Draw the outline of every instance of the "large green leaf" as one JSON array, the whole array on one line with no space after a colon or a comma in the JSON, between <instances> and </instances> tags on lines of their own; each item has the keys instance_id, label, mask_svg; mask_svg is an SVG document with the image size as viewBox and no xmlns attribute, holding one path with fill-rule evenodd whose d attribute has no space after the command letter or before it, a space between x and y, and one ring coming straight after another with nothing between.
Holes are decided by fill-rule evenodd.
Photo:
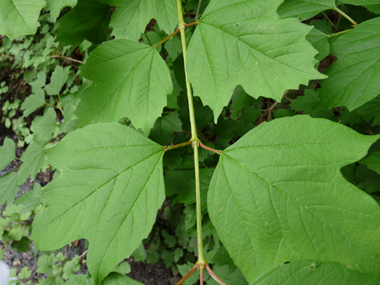
<instances>
[{"instance_id":1,"label":"large green leaf","mask_svg":"<svg viewBox=\"0 0 380 285\"><path fill-rule=\"evenodd\" d=\"M56 31L57 37L57 41L70 45L74 48L81 44L86 39L95 44L99 44L105 40L108 32L109 14L110 7L104 4L100 4L93 1L85 0L86 1L81 1L68 13L58 20L59 27Z\"/></svg>"},{"instance_id":2,"label":"large green leaf","mask_svg":"<svg viewBox=\"0 0 380 285\"><path fill-rule=\"evenodd\" d=\"M3 147L2 145L0 148L0 170L2 170L16 158L15 149L15 144L13 140L9 138L6 137L4 141Z\"/></svg>"},{"instance_id":3,"label":"large green leaf","mask_svg":"<svg viewBox=\"0 0 380 285\"><path fill-rule=\"evenodd\" d=\"M34 34L39 26L38 20L41 10L47 3L43 0L35 0L31 1L19 0L0 0L0 35L6 35L12 40L20 36L25 35Z\"/></svg>"},{"instance_id":4,"label":"large green leaf","mask_svg":"<svg viewBox=\"0 0 380 285\"><path fill-rule=\"evenodd\" d=\"M296 17L301 20L305 20L310 18L314 16L323 11L335 8L335 0L285 0L283 4L280 5L278 12L281 17Z\"/></svg>"},{"instance_id":5,"label":"large green leaf","mask_svg":"<svg viewBox=\"0 0 380 285\"><path fill-rule=\"evenodd\" d=\"M372 272L380 270L380 209L378 204L369 196L345 180L341 174L340 168L361 159L378 136L364 136L342 125L323 119L313 119L307 116L295 116L275 120L270 123L262 124L248 133L237 142L223 152L210 184L208 195L208 206L210 217L223 243L235 262L250 283L266 271L283 262L310 259L318 262L325 261L338 262L360 272Z\"/></svg>"},{"instance_id":6,"label":"large green leaf","mask_svg":"<svg viewBox=\"0 0 380 285\"><path fill-rule=\"evenodd\" d=\"M227 105L236 86L241 85L248 94L254 97L264 96L280 101L286 89L298 89L299 84L307 84L310 79L323 78L323 75L317 72L314 67L316 63L314 56L317 52L304 38L312 28L300 23L295 19L279 19L276 9L281 2L280 0L263 1L259 3L253 0L222 0L211 2L204 14L189 44L187 68L189 79L193 86L195 95L200 97L205 105L209 105L214 113L215 121L223 108Z\"/></svg>"},{"instance_id":7,"label":"large green leaf","mask_svg":"<svg viewBox=\"0 0 380 285\"><path fill-rule=\"evenodd\" d=\"M154 48L147 46L147 45L126 40L113 40L103 44L92 52L86 63L82 68L82 75L91 80L94 83L81 94L81 101L77 109L78 120L77 125L81 127L87 124L95 122L105 122L118 121L124 117L128 117L136 128L140 128L147 134L157 118L161 116L163 108L166 104L167 100L166 96L172 93L173 86L168 67L164 61Z\"/></svg>"},{"instance_id":8,"label":"large green leaf","mask_svg":"<svg viewBox=\"0 0 380 285\"><path fill-rule=\"evenodd\" d=\"M327 262L318 264L312 261L302 260L303 261L298 261L287 264L282 264L268 271L250 285L262 285L266 284L287 285L299 284L318 285L323 284L346 285L350 284L355 285L375 285L379 283L380 277L380 273L368 274L363 274L349 269L338 263Z\"/></svg>"},{"instance_id":9,"label":"large green leaf","mask_svg":"<svg viewBox=\"0 0 380 285\"><path fill-rule=\"evenodd\" d=\"M174 30L178 23L176 0L97 0L97 2L112 5L118 7L112 15L110 25L113 29L112 33L116 39L128 39L132 41L138 41L140 38L150 20L154 18L158 22L159 28L169 34L175 31Z\"/></svg>"},{"instance_id":10,"label":"large green leaf","mask_svg":"<svg viewBox=\"0 0 380 285\"><path fill-rule=\"evenodd\" d=\"M142 239L148 235L156 218L157 210L161 207L165 196L162 164L163 148L129 127L114 123L99 123L71 132L55 147L48 154L49 163L62 171L61 175L46 186L42 194L42 202L45 207L37 215L33 224L32 238L42 250L51 250L59 248L72 241L82 238L89 240L90 247L87 257L90 272L97 285L123 259L130 256L139 245Z\"/></svg>"},{"instance_id":11,"label":"large green leaf","mask_svg":"<svg viewBox=\"0 0 380 285\"><path fill-rule=\"evenodd\" d=\"M376 97L380 92L380 61L379 57L380 51L380 17L359 24L351 31L339 37L331 43L331 53L337 57L337 61L325 71L329 78L321 81L321 88L319 94L321 99L319 106L335 107L344 106L351 110L356 108Z\"/></svg>"},{"instance_id":12,"label":"large green leaf","mask_svg":"<svg viewBox=\"0 0 380 285\"><path fill-rule=\"evenodd\" d=\"M46 0L47 4L46 10L49 11L51 16L54 20L55 21L58 17L62 8L68 6L73 7L77 4L77 0Z\"/></svg>"}]
</instances>

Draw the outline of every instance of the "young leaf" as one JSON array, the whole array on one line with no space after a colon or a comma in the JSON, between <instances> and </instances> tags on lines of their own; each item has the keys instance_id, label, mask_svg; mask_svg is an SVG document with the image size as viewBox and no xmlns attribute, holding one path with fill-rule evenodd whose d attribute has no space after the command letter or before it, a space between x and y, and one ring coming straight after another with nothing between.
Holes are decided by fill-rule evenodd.
<instances>
[{"instance_id":1,"label":"young leaf","mask_svg":"<svg viewBox=\"0 0 380 285\"><path fill-rule=\"evenodd\" d=\"M45 90L48 95L59 95L63 86L66 82L67 81L71 66L64 67L58 66L57 66L52 74L52 75L50 79L50 83L46 86L45 85Z\"/></svg>"},{"instance_id":2,"label":"young leaf","mask_svg":"<svg viewBox=\"0 0 380 285\"><path fill-rule=\"evenodd\" d=\"M94 122L109 122L114 121L118 122L122 117L128 117L136 128L141 128L147 135L152 127L156 119L160 117L167 101L166 96L172 93L173 87L168 67L155 48L147 46L147 45L126 40L114 40L102 44L92 52L85 65L81 68L83 76L93 81L92 86L86 89L81 95L81 100L76 112L78 116L77 126L81 127Z\"/></svg>"},{"instance_id":3,"label":"young leaf","mask_svg":"<svg viewBox=\"0 0 380 285\"><path fill-rule=\"evenodd\" d=\"M363 136L344 126L324 119L313 119L307 116L295 116L275 120L270 123L262 124L248 133L236 143L224 151L213 175L208 194L208 207L211 220L216 229L221 240L235 262L250 283L272 267L283 262L304 259L311 259L319 262L326 261L339 262L354 270L362 272L372 272L380 270L380 261L377 257L380 253L380 206L369 196L344 179L340 171L341 167L357 161L363 157L372 143L377 140L379 136Z\"/></svg>"},{"instance_id":4,"label":"young leaf","mask_svg":"<svg viewBox=\"0 0 380 285\"><path fill-rule=\"evenodd\" d=\"M283 4L282 3L278 9L279 15L284 18L287 17L296 17L301 20L305 20L310 18L314 16L323 11L335 8L335 0L285 0Z\"/></svg>"},{"instance_id":5,"label":"young leaf","mask_svg":"<svg viewBox=\"0 0 380 285\"><path fill-rule=\"evenodd\" d=\"M31 129L33 132L38 141L42 142L46 142L50 140L53 133L55 129L56 125L55 118L56 120L56 113L54 109L50 107L45 110L45 112L43 116L37 116L32 123Z\"/></svg>"},{"instance_id":6,"label":"young leaf","mask_svg":"<svg viewBox=\"0 0 380 285\"><path fill-rule=\"evenodd\" d=\"M140 38L150 20L154 18L158 23L160 29L164 30L167 34L171 34L174 30L178 23L176 0L96 0L98 2L118 7L112 15L110 25L113 29L112 34L117 39L127 39L133 41L138 41Z\"/></svg>"},{"instance_id":7,"label":"young leaf","mask_svg":"<svg viewBox=\"0 0 380 285\"><path fill-rule=\"evenodd\" d=\"M21 110L23 110L23 116L25 117L27 116L39 108L45 105L45 92L41 89L39 89L35 91L35 93L27 97L21 106Z\"/></svg>"},{"instance_id":8,"label":"young leaf","mask_svg":"<svg viewBox=\"0 0 380 285\"><path fill-rule=\"evenodd\" d=\"M0 197L1 195L0 202L0 206L4 205L4 203L13 204L15 197L16 196L19 189L17 181L18 181L18 176L16 173L12 172L5 175L0 178Z\"/></svg>"},{"instance_id":9,"label":"young leaf","mask_svg":"<svg viewBox=\"0 0 380 285\"><path fill-rule=\"evenodd\" d=\"M227 105L236 86L241 85L248 94L254 97L263 96L280 101L285 89L298 89L299 84L307 84L310 79L326 78L313 68L317 61L314 58L316 51L305 39L311 28L300 23L295 19L279 19L276 9L281 1L277 0L265 1L259 4L253 0L244 1L234 0L222 0L211 2L200 21L189 45L187 66L189 79L194 88L194 95L200 97L205 105L209 105L213 111L215 123L223 107Z\"/></svg>"},{"instance_id":10,"label":"young leaf","mask_svg":"<svg viewBox=\"0 0 380 285\"><path fill-rule=\"evenodd\" d=\"M173 141L173 132L181 132L182 130L182 123L179 117L178 113L173 112L160 118L158 118L153 127L150 134L150 138L158 143L162 145L167 145L171 142Z\"/></svg>"},{"instance_id":11,"label":"young leaf","mask_svg":"<svg viewBox=\"0 0 380 285\"><path fill-rule=\"evenodd\" d=\"M278 266L268 271L250 285L255 285L274 284L278 285L293 284L306 284L310 285L327 284L341 285L352 284L377 284L380 278L380 273L366 274L360 273L343 266L342 264L329 262L317 263L305 260L301 260Z\"/></svg>"},{"instance_id":12,"label":"young leaf","mask_svg":"<svg viewBox=\"0 0 380 285\"><path fill-rule=\"evenodd\" d=\"M61 9L68 6L73 7L77 4L77 0L46 0L47 4L46 10L49 11L51 16L54 20L55 21L59 16Z\"/></svg>"},{"instance_id":13,"label":"young leaf","mask_svg":"<svg viewBox=\"0 0 380 285\"><path fill-rule=\"evenodd\" d=\"M17 204L22 204L22 209L21 207L20 213L26 213L31 211L41 204L41 198L42 188L40 184L36 183L34 183L33 188L34 189L27 192L20 197L14 202Z\"/></svg>"},{"instance_id":14,"label":"young leaf","mask_svg":"<svg viewBox=\"0 0 380 285\"><path fill-rule=\"evenodd\" d=\"M55 147L48 152L48 159L51 164L62 171L61 175L46 186L42 194L42 204L46 207L36 214L33 225L32 239L39 245L42 250L51 250L59 248L72 241L83 238L87 239L90 245L87 259L90 272L97 285L122 260L131 255L141 242L149 233L156 218L157 211L161 206L165 197L162 165L163 147L156 144L131 128L115 123L100 123L82 128L70 133Z\"/></svg>"},{"instance_id":15,"label":"young leaf","mask_svg":"<svg viewBox=\"0 0 380 285\"><path fill-rule=\"evenodd\" d=\"M380 79L380 63L379 59L380 47L380 17L362 23L357 26L351 31L341 36L331 43L331 53L337 57L337 61L325 71L329 78L322 81L319 95L321 99L318 107L325 106L330 108L334 107L343 106L347 107L350 111L360 106L374 98L380 93L380 86L378 83Z\"/></svg>"},{"instance_id":16,"label":"young leaf","mask_svg":"<svg viewBox=\"0 0 380 285\"><path fill-rule=\"evenodd\" d=\"M81 44L86 39L95 44L99 44L105 40L107 36L109 19L109 14L110 6L103 4L99 4L95 1L84 0L86 1L81 1L68 13L58 20L59 26L56 31L57 37L57 41L62 42L74 48Z\"/></svg>"},{"instance_id":17,"label":"young leaf","mask_svg":"<svg viewBox=\"0 0 380 285\"><path fill-rule=\"evenodd\" d=\"M20 168L18 176L18 185L22 185L29 176L33 180L35 176L41 169L45 168L46 164L45 158L44 151L40 143L33 141L28 147L20 159L24 162L23 163Z\"/></svg>"},{"instance_id":18,"label":"young leaf","mask_svg":"<svg viewBox=\"0 0 380 285\"><path fill-rule=\"evenodd\" d=\"M380 174L380 151L379 151L372 153L370 156L362 160L361 163L362 163L368 166L368 168L372 170L378 172L376 173Z\"/></svg>"},{"instance_id":19,"label":"young leaf","mask_svg":"<svg viewBox=\"0 0 380 285\"><path fill-rule=\"evenodd\" d=\"M31 1L17 0L2 0L0 3L0 35L6 35L12 40L20 36L25 35L35 34L39 24L38 20L41 10L47 3L43 0L35 0Z\"/></svg>"},{"instance_id":20,"label":"young leaf","mask_svg":"<svg viewBox=\"0 0 380 285\"><path fill-rule=\"evenodd\" d=\"M3 147L2 145L0 148L0 170L2 170L7 166L16 158L15 149L15 144L13 140L9 138L6 137L4 141Z\"/></svg>"}]
</instances>

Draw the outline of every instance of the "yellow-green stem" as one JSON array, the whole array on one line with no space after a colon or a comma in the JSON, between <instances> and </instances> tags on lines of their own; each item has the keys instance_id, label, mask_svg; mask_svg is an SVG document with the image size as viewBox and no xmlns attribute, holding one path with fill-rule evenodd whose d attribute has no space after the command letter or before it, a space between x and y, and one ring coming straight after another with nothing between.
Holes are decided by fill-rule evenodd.
<instances>
[{"instance_id":1,"label":"yellow-green stem","mask_svg":"<svg viewBox=\"0 0 380 285\"><path fill-rule=\"evenodd\" d=\"M190 118L191 130L193 144L194 150L194 159L195 177L196 199L197 232L198 258L198 262L196 262L202 266L206 263L204 259L203 250L202 225L201 205L200 190L199 163L198 150L199 144L199 140L197 134L196 125L193 102L192 91L191 86L188 80L187 70L186 66L187 58L187 50L185 30L185 24L183 16L181 0L177 0L178 17L179 23L179 28L181 36L181 40L184 62L186 84Z\"/></svg>"},{"instance_id":2,"label":"yellow-green stem","mask_svg":"<svg viewBox=\"0 0 380 285\"><path fill-rule=\"evenodd\" d=\"M358 25L354 20L341 10L339 8L335 7L334 10L340 14L353 24L354 27Z\"/></svg>"},{"instance_id":3,"label":"yellow-green stem","mask_svg":"<svg viewBox=\"0 0 380 285\"><path fill-rule=\"evenodd\" d=\"M194 111L192 92L191 86L188 80L187 69L186 64L187 48L186 41L185 28L185 24L182 11L182 5L180 0L177 0L178 17L179 21L179 28L181 36L181 41L183 54L184 64L185 74L187 93L189 108L190 119L192 136L192 140L196 140L198 139L197 135L195 118Z\"/></svg>"}]
</instances>

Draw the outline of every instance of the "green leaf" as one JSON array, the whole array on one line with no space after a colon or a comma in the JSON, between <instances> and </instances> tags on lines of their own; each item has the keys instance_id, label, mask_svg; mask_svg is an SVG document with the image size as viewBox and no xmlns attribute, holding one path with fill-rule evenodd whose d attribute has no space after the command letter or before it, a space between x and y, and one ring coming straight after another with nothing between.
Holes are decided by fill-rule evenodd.
<instances>
[{"instance_id":1,"label":"green leaf","mask_svg":"<svg viewBox=\"0 0 380 285\"><path fill-rule=\"evenodd\" d=\"M39 143L34 141L28 147L22 156L20 161L24 161L20 168L18 176L18 185L22 185L29 176L33 180L36 174L42 169L46 168L46 162L43 148Z\"/></svg>"},{"instance_id":2,"label":"green leaf","mask_svg":"<svg viewBox=\"0 0 380 285\"><path fill-rule=\"evenodd\" d=\"M370 156L362 160L361 163L365 164L370 169L377 172L379 175L380 173L380 151L379 151L372 153Z\"/></svg>"},{"instance_id":3,"label":"green leaf","mask_svg":"<svg viewBox=\"0 0 380 285\"><path fill-rule=\"evenodd\" d=\"M45 90L48 95L59 95L63 86L67 82L70 71L71 66L64 67L58 66L57 66L51 76L49 84L45 86Z\"/></svg>"},{"instance_id":4,"label":"green leaf","mask_svg":"<svg viewBox=\"0 0 380 285\"><path fill-rule=\"evenodd\" d=\"M279 6L278 12L280 16L284 18L287 17L297 17L302 21L310 18L314 16L323 11L335 8L335 0L285 0L283 4Z\"/></svg>"},{"instance_id":5,"label":"green leaf","mask_svg":"<svg viewBox=\"0 0 380 285\"><path fill-rule=\"evenodd\" d=\"M328 35L319 30L315 28L313 28L306 37L306 38L313 46L319 52L316 57L316 59L320 61L330 54L330 44L328 40Z\"/></svg>"},{"instance_id":6,"label":"green leaf","mask_svg":"<svg viewBox=\"0 0 380 285\"><path fill-rule=\"evenodd\" d=\"M95 44L99 44L105 40L107 36L109 19L109 13L110 7L107 5L96 3L96 1L84 0L86 1L81 1L68 13L58 20L59 27L56 31L57 37L57 41L62 42L74 48L78 46L86 39Z\"/></svg>"},{"instance_id":7,"label":"green leaf","mask_svg":"<svg viewBox=\"0 0 380 285\"><path fill-rule=\"evenodd\" d=\"M32 242L28 237L24 236L18 241L13 241L11 245L12 250L16 250L19 252L28 252L30 249L30 245ZM22 278L19 276L20 279L24 279ZM26 277L25 277L23 278L28 278Z\"/></svg>"},{"instance_id":8,"label":"green leaf","mask_svg":"<svg viewBox=\"0 0 380 285\"><path fill-rule=\"evenodd\" d=\"M79 262L79 257L77 256L75 256L74 259L69 261L64 265L63 270L63 276L61 276L65 279L67 279L71 278L72 275L79 270L81 266Z\"/></svg>"},{"instance_id":9,"label":"green leaf","mask_svg":"<svg viewBox=\"0 0 380 285\"><path fill-rule=\"evenodd\" d=\"M127 276L117 273L112 273L100 284L103 285L140 285L143 283L138 282Z\"/></svg>"},{"instance_id":10,"label":"green leaf","mask_svg":"<svg viewBox=\"0 0 380 285\"><path fill-rule=\"evenodd\" d=\"M35 0L27 2L23 0L2 0L0 3L0 35L6 35L12 40L20 36L25 35L35 34L39 24L38 20L41 10L47 3L43 0Z\"/></svg>"},{"instance_id":11,"label":"green leaf","mask_svg":"<svg viewBox=\"0 0 380 285\"><path fill-rule=\"evenodd\" d=\"M6 137L4 141L3 146L0 147L0 170L2 170L7 166L16 158L15 149L15 144L13 140L7 137Z\"/></svg>"},{"instance_id":12,"label":"green leaf","mask_svg":"<svg viewBox=\"0 0 380 285\"><path fill-rule=\"evenodd\" d=\"M45 142L50 141L51 138L56 126L56 113L54 109L50 107L49 107L47 108L46 108L43 116L38 116L33 120L31 128L32 132L33 132L36 139L41 142Z\"/></svg>"},{"instance_id":13,"label":"green leaf","mask_svg":"<svg viewBox=\"0 0 380 285\"><path fill-rule=\"evenodd\" d=\"M1 195L0 202L0 206L4 205L4 203L13 204L15 198L19 189L18 184L18 177L17 173L12 172L5 175L0 178L0 197Z\"/></svg>"},{"instance_id":14,"label":"green leaf","mask_svg":"<svg viewBox=\"0 0 380 285\"><path fill-rule=\"evenodd\" d=\"M162 164L163 148L129 127L114 123L100 123L82 128L70 133L55 147L48 152L48 158L50 163L62 171L61 175L46 186L42 194L42 202L45 207L37 213L33 225L32 239L43 250L51 250L59 248L74 240L84 238L89 241L89 252L87 256L88 266L96 285L125 258L130 256L140 243L143 238L147 237L155 221L157 212L164 200L164 188Z\"/></svg>"},{"instance_id":15,"label":"green leaf","mask_svg":"<svg viewBox=\"0 0 380 285\"><path fill-rule=\"evenodd\" d=\"M330 108L334 107L343 106L347 107L350 111L360 106L374 98L380 93L380 86L378 83L380 79L380 62L378 56L380 52L380 18L376 18L362 23L357 26L351 31L339 37L331 43L331 53L337 57L337 61L325 71L329 78L320 82L322 87L319 92L320 100L319 107L326 106Z\"/></svg>"},{"instance_id":16,"label":"green leaf","mask_svg":"<svg viewBox=\"0 0 380 285\"><path fill-rule=\"evenodd\" d=\"M259 4L253 0L244 1L236 0L221 0L210 3L199 23L193 35L190 43L187 57L193 59L187 62L187 68L189 79L193 86L195 96L199 96L205 105L209 105L213 111L215 123L223 107L227 105L236 86L241 85L248 94L254 97L264 96L280 101L286 89L297 89L301 83L307 85L310 79L326 78L313 68L317 61L314 58L315 50L305 39L311 28L300 23L295 19L279 19L276 9L281 1L277 0L265 1Z\"/></svg>"},{"instance_id":17,"label":"green leaf","mask_svg":"<svg viewBox=\"0 0 380 285\"><path fill-rule=\"evenodd\" d=\"M167 145L171 142L173 141L173 133L176 132L181 132L182 130L182 123L179 117L178 113L173 113L168 114L162 117L158 118L153 127L150 133L150 139L151 139L158 143L162 145Z\"/></svg>"},{"instance_id":18,"label":"green leaf","mask_svg":"<svg viewBox=\"0 0 380 285\"><path fill-rule=\"evenodd\" d=\"M363 136L344 126L324 119L313 119L307 116L295 116L275 120L269 123L264 123L248 133L236 143L225 150L221 156L212 178L208 194L208 209L211 220L216 229L221 240L234 261L250 283L275 265L288 261L311 259L317 262L326 261L339 262L359 272L372 272L380 270L380 261L377 257L380 253L380 206L369 196L344 179L339 169L361 159L378 136Z\"/></svg>"},{"instance_id":19,"label":"green leaf","mask_svg":"<svg viewBox=\"0 0 380 285\"><path fill-rule=\"evenodd\" d=\"M374 5L379 4L379 1L377 0L342 0L341 2L348 4L350 4L358 6Z\"/></svg>"},{"instance_id":20,"label":"green leaf","mask_svg":"<svg viewBox=\"0 0 380 285\"><path fill-rule=\"evenodd\" d=\"M366 119L370 119L374 118L373 122L372 123L373 126L378 125L380 125L380 115L379 117L380 111L380 96L375 97L375 98L356 109L355 110L356 112Z\"/></svg>"},{"instance_id":21,"label":"green leaf","mask_svg":"<svg viewBox=\"0 0 380 285\"><path fill-rule=\"evenodd\" d=\"M317 263L305 260L297 261L279 265L264 274L254 282L249 285L277 284L275 285L306 284L310 285L325 284L344 285L348 284L372 284L374 285L378 283L380 277L380 273L369 274L365 274L357 272L343 266L342 264L329 262Z\"/></svg>"},{"instance_id":22,"label":"green leaf","mask_svg":"<svg viewBox=\"0 0 380 285\"><path fill-rule=\"evenodd\" d=\"M45 92L41 89L37 89L34 94L32 94L26 98L23 102L21 106L21 110L23 110L23 116L25 117L29 115L36 110L41 107L45 105Z\"/></svg>"},{"instance_id":23,"label":"green leaf","mask_svg":"<svg viewBox=\"0 0 380 285\"><path fill-rule=\"evenodd\" d=\"M25 279L30 277L32 272L30 269L29 271L27 266L26 266L24 267L23 267L18 276L19 279Z\"/></svg>"},{"instance_id":24,"label":"green leaf","mask_svg":"<svg viewBox=\"0 0 380 285\"><path fill-rule=\"evenodd\" d=\"M118 272L116 273L125 274L123 275L130 273L131 271L131 267L129 263L128 262L124 262L116 266L113 270L113 272Z\"/></svg>"},{"instance_id":25,"label":"green leaf","mask_svg":"<svg viewBox=\"0 0 380 285\"><path fill-rule=\"evenodd\" d=\"M138 41L140 38L150 20L154 18L158 23L160 29L165 31L168 35L172 33L178 24L178 14L175 0L98 0L98 2L111 5L118 7L112 15L110 25L113 29L112 34L117 39L127 39L133 41Z\"/></svg>"},{"instance_id":26,"label":"green leaf","mask_svg":"<svg viewBox=\"0 0 380 285\"><path fill-rule=\"evenodd\" d=\"M49 255L43 255L38 258L37 266L39 267L36 272L41 273L45 273L48 275L52 275L53 271L53 267L56 261L56 258L53 252Z\"/></svg>"},{"instance_id":27,"label":"green leaf","mask_svg":"<svg viewBox=\"0 0 380 285\"><path fill-rule=\"evenodd\" d=\"M49 11L51 16L54 20L55 21L59 16L61 9L68 6L73 7L77 4L77 0L46 0L47 4L46 10Z\"/></svg>"},{"instance_id":28,"label":"green leaf","mask_svg":"<svg viewBox=\"0 0 380 285\"><path fill-rule=\"evenodd\" d=\"M184 205L189 205L195 203L195 183L194 170L166 170L165 181L166 196L171 196L176 195L172 201L173 203L178 202L184 203ZM200 171L201 205L201 209L204 210L207 208L207 192L214 168L201 168Z\"/></svg>"},{"instance_id":29,"label":"green leaf","mask_svg":"<svg viewBox=\"0 0 380 285\"><path fill-rule=\"evenodd\" d=\"M92 86L86 89L81 96L81 100L76 112L78 116L77 126L81 127L93 122L109 122L114 121L118 122L122 117L128 117L136 128L141 128L147 135L152 127L156 119L161 116L164 107L167 101L166 96L172 93L173 88L169 70L165 62L157 52L156 49L140 43L136 43L126 40L114 40L102 44L92 52L85 65L81 68L83 76L93 81Z\"/></svg>"},{"instance_id":30,"label":"green leaf","mask_svg":"<svg viewBox=\"0 0 380 285\"><path fill-rule=\"evenodd\" d=\"M20 197L14 202L17 204L22 204L22 207L20 213L26 213L32 211L41 204L41 198L42 188L40 184L36 183L34 183L33 188L34 189L27 192Z\"/></svg>"}]
</instances>

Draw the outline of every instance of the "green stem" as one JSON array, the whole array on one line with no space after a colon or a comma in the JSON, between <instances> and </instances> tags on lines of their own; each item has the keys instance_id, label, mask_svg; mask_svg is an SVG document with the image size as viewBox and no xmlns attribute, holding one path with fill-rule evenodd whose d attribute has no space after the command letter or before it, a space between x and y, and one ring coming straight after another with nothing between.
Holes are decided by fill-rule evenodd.
<instances>
[{"instance_id":1,"label":"green stem","mask_svg":"<svg viewBox=\"0 0 380 285\"><path fill-rule=\"evenodd\" d=\"M342 34L344 34L352 30L353 29L347 29L349 30L345 30L337 33L334 33L328 36L328 38L330 38L338 36Z\"/></svg>"},{"instance_id":2,"label":"green stem","mask_svg":"<svg viewBox=\"0 0 380 285\"><path fill-rule=\"evenodd\" d=\"M198 255L198 259L197 264L203 269L206 262L204 258L203 249L202 226L201 202L200 189L199 164L199 157L198 153L199 141L197 134L196 123L195 118L193 101L192 92L191 86L188 80L187 70L186 66L187 58L187 51L185 29L185 24L183 16L181 0L177 0L178 17L179 23L179 28L181 36L181 41L183 53L185 74L187 93L189 108L191 131L192 135L191 140L193 142L194 152L195 183L196 195L196 205L197 227L197 235Z\"/></svg>"},{"instance_id":3,"label":"green stem","mask_svg":"<svg viewBox=\"0 0 380 285\"><path fill-rule=\"evenodd\" d=\"M353 24L353 26L357 26L358 25L354 20L341 10L337 7L335 7L334 10L340 14Z\"/></svg>"},{"instance_id":4,"label":"green stem","mask_svg":"<svg viewBox=\"0 0 380 285\"><path fill-rule=\"evenodd\" d=\"M178 27L173 33L167 36L167 37L162 40L157 44L152 47L156 47L155 48L158 46L164 43L175 35L180 32L180 30ZM185 27L186 28L190 26L198 24L199 21L197 21L187 24L184 25Z\"/></svg>"},{"instance_id":5,"label":"green stem","mask_svg":"<svg viewBox=\"0 0 380 285\"><path fill-rule=\"evenodd\" d=\"M165 152L169 150L175 149L189 145L194 141L190 140L187 142L186 142L174 145L164 146L164 152Z\"/></svg>"},{"instance_id":6,"label":"green stem","mask_svg":"<svg viewBox=\"0 0 380 285\"><path fill-rule=\"evenodd\" d=\"M192 138L194 141L198 139L197 135L195 119L193 102L192 91L191 86L188 80L187 70L186 63L187 48L186 41L185 28L185 24L182 11L182 5L180 0L177 0L178 17L179 21L179 28L181 36L181 40L183 55L184 62L185 76L186 81L187 95L189 106L190 121L191 125Z\"/></svg>"}]
</instances>

